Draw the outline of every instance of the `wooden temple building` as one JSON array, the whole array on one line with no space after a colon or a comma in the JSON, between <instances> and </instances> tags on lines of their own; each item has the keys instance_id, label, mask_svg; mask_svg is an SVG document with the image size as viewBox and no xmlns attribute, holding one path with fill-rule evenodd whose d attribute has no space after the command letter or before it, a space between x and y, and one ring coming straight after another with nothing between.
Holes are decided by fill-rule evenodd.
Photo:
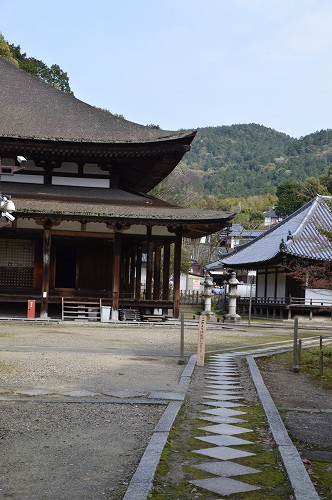
<instances>
[{"instance_id":1,"label":"wooden temple building","mask_svg":"<svg viewBox=\"0 0 332 500\"><path fill-rule=\"evenodd\" d=\"M308 269L312 266L322 265L332 263L332 245L326 233L332 233L332 196L322 196L318 195L295 212L246 244L236 247L232 253L224 256L218 261L209 263L205 268L209 272L219 269L256 271L256 292L251 302L255 315L264 315L272 317L285 317L291 318L292 314L308 314L311 319L313 314L325 310L332 314L332 290L323 288L313 288L310 282ZM249 304L249 298L238 299L238 308L240 313L245 313ZM307 269L303 282L294 279L292 272L297 269Z\"/></svg>"},{"instance_id":2,"label":"wooden temple building","mask_svg":"<svg viewBox=\"0 0 332 500\"><path fill-rule=\"evenodd\" d=\"M179 314L181 246L183 237L197 239L228 226L231 215L217 211L194 210L175 206L150 196L149 192L171 172L189 149L195 135L194 131L165 131L155 127L139 125L87 104L46 84L42 81L0 58L0 129L1 193L11 195L16 207L14 223L0 228L0 304L2 316L14 303L24 316L28 299L36 302L36 315L43 318L62 314L63 318L76 317L75 312L100 311L98 304L111 307L111 319L118 320L122 310L133 311L139 315L168 314L170 310L176 318ZM24 169L11 176L18 155L28 159ZM143 291L141 280L142 254L146 255L146 284Z\"/></svg>"}]
</instances>

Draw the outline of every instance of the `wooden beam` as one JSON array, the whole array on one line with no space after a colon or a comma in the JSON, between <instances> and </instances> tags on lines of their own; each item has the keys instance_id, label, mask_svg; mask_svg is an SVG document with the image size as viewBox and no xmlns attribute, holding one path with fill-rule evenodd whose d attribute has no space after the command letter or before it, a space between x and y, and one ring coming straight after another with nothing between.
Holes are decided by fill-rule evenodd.
<instances>
[{"instance_id":1,"label":"wooden beam","mask_svg":"<svg viewBox=\"0 0 332 500\"><path fill-rule=\"evenodd\" d=\"M153 250L154 244L151 240L151 226L147 226L147 254L146 275L146 299L151 299L152 297L152 290L153 268Z\"/></svg>"},{"instance_id":2,"label":"wooden beam","mask_svg":"<svg viewBox=\"0 0 332 500\"><path fill-rule=\"evenodd\" d=\"M166 242L165 241L163 252L163 290L162 297L165 301L169 299L169 290L170 268L170 243Z\"/></svg>"},{"instance_id":3,"label":"wooden beam","mask_svg":"<svg viewBox=\"0 0 332 500\"><path fill-rule=\"evenodd\" d=\"M155 249L154 271L154 280L153 297L156 301L160 299L161 285L161 249L159 246Z\"/></svg>"},{"instance_id":4,"label":"wooden beam","mask_svg":"<svg viewBox=\"0 0 332 500\"><path fill-rule=\"evenodd\" d=\"M141 297L141 280L142 260L142 248L141 244L138 244L137 248L136 265L136 278L135 297L138 299L142 298Z\"/></svg>"},{"instance_id":5,"label":"wooden beam","mask_svg":"<svg viewBox=\"0 0 332 500\"><path fill-rule=\"evenodd\" d=\"M44 318L48 317L49 287L50 269L51 240L51 231L50 227L45 227L43 235L43 262L42 285L42 291L41 304L40 317Z\"/></svg>"},{"instance_id":6,"label":"wooden beam","mask_svg":"<svg viewBox=\"0 0 332 500\"><path fill-rule=\"evenodd\" d=\"M181 259L182 237L182 230L177 231L175 244L174 251L174 274L173 278L174 284L174 306L173 313L175 318L179 318L180 300L180 285L181 263Z\"/></svg>"},{"instance_id":7,"label":"wooden beam","mask_svg":"<svg viewBox=\"0 0 332 500\"><path fill-rule=\"evenodd\" d=\"M131 249L130 262L130 295L134 297L135 287L135 281L136 261L137 249L137 245L133 245Z\"/></svg>"},{"instance_id":8,"label":"wooden beam","mask_svg":"<svg viewBox=\"0 0 332 500\"><path fill-rule=\"evenodd\" d=\"M112 319L117 320L119 319L119 305L120 283L121 256L121 234L116 231L114 241L113 264L112 268L113 273L112 280Z\"/></svg>"}]
</instances>

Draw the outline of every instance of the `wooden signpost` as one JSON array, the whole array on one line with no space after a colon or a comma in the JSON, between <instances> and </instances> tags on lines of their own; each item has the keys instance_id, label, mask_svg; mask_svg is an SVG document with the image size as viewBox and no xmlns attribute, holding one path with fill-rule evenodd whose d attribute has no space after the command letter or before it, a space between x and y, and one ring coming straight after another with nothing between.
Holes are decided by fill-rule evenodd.
<instances>
[{"instance_id":1,"label":"wooden signpost","mask_svg":"<svg viewBox=\"0 0 332 500\"><path fill-rule=\"evenodd\" d=\"M204 366L205 350L206 325L206 316L200 316L199 320L198 329L198 340L197 361L197 366Z\"/></svg>"}]
</instances>

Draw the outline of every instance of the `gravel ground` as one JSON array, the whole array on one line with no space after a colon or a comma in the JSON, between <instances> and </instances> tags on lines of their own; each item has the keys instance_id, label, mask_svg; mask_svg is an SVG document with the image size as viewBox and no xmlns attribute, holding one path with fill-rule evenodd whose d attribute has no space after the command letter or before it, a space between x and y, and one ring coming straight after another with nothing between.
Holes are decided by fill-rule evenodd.
<instances>
[{"instance_id":1,"label":"gravel ground","mask_svg":"<svg viewBox=\"0 0 332 500\"><path fill-rule=\"evenodd\" d=\"M177 353L165 329L159 329L157 335L154 329L116 328L110 333L109 328L82 326L67 327L63 325L49 326L37 325L33 328L24 324L0 325L0 421L0 455L5 458L0 462L0 497L21 500L97 499L102 498L118 500L122 497L145 449L156 424L166 408L166 404L146 404L146 394L151 391L176 391L183 367L177 364ZM19 394L19 390L48 389L52 394L45 396L27 397ZM93 391L99 396L72 398L60 394L69 391ZM170 355L157 353L162 346L163 338L173 349ZM114 396L106 396L119 392L119 404ZM135 404L130 396L136 393Z\"/></svg>"},{"instance_id":2,"label":"gravel ground","mask_svg":"<svg viewBox=\"0 0 332 500\"><path fill-rule=\"evenodd\" d=\"M304 373L293 373L278 356L257 360L264 379L276 405L283 414L284 421L291 436L296 439L297 447L303 459L315 460L332 463L332 392L321 388L318 384L314 384L308 375Z\"/></svg>"},{"instance_id":3,"label":"gravel ground","mask_svg":"<svg viewBox=\"0 0 332 500\"><path fill-rule=\"evenodd\" d=\"M118 499L122 497L144 451L154 427L164 410L164 406L128 405L114 404L44 403L39 400L29 402L2 402L0 406L1 437L0 448L2 457L0 471L0 498L7 498L24 500L59 499Z\"/></svg>"},{"instance_id":4,"label":"gravel ground","mask_svg":"<svg viewBox=\"0 0 332 500\"><path fill-rule=\"evenodd\" d=\"M102 352L98 354L66 352L1 352L0 357L3 368L1 376L1 385L3 389L29 388L52 389L59 391L87 390L103 393L116 389L132 388L145 391L174 389L178 382L182 369L176 362L175 358L169 357L165 358L155 357L136 357L128 355L114 355Z\"/></svg>"},{"instance_id":5,"label":"gravel ground","mask_svg":"<svg viewBox=\"0 0 332 500\"><path fill-rule=\"evenodd\" d=\"M155 426L166 406L153 399L147 404L146 393L150 391L177 391L183 367L177 364L179 353L179 325L148 326L70 325L12 324L0 323L0 442L0 498L10 498L15 500L120 499L144 451ZM207 350L289 339L289 332L280 330L226 329L218 325L208 329ZM197 327L186 327L185 347L187 354L194 352L197 345ZM52 391L49 396L26 397L19 394L19 390L36 388ZM61 392L79 390L96 392L96 397L74 398L64 397ZM106 394L119 391L119 400ZM132 391L141 393L135 400L129 396Z\"/></svg>"}]
</instances>

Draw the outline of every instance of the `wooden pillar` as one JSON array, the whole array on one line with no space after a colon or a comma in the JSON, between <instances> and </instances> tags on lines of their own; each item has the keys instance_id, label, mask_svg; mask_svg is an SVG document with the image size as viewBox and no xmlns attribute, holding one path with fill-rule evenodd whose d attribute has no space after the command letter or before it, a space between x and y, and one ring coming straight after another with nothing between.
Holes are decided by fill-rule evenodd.
<instances>
[{"instance_id":1,"label":"wooden pillar","mask_svg":"<svg viewBox=\"0 0 332 500\"><path fill-rule=\"evenodd\" d=\"M120 282L121 260L121 235L119 232L115 232L114 237L113 265L112 288L112 312L111 316L112 320L119 320L119 304Z\"/></svg>"},{"instance_id":2,"label":"wooden pillar","mask_svg":"<svg viewBox=\"0 0 332 500\"><path fill-rule=\"evenodd\" d=\"M156 247L155 250L154 271L154 281L153 296L154 300L160 300L161 296L161 274L160 276L161 270L161 247Z\"/></svg>"},{"instance_id":3,"label":"wooden pillar","mask_svg":"<svg viewBox=\"0 0 332 500\"><path fill-rule=\"evenodd\" d=\"M165 300L169 300L169 290L170 268L170 242L169 244L168 242L164 244L163 259L163 289L162 298Z\"/></svg>"},{"instance_id":4,"label":"wooden pillar","mask_svg":"<svg viewBox=\"0 0 332 500\"><path fill-rule=\"evenodd\" d=\"M135 284L136 264L137 246L135 245L131 248L130 265L130 297L133 298L135 293Z\"/></svg>"},{"instance_id":5,"label":"wooden pillar","mask_svg":"<svg viewBox=\"0 0 332 500\"><path fill-rule=\"evenodd\" d=\"M173 278L174 284L174 298L173 313L175 318L179 318L180 302L180 285L181 263L181 258L182 236L182 230L178 230L176 234L175 246L174 249L174 274Z\"/></svg>"},{"instance_id":6,"label":"wooden pillar","mask_svg":"<svg viewBox=\"0 0 332 500\"><path fill-rule=\"evenodd\" d=\"M265 275L264 292L264 297L266 301L267 295L267 289L268 273L268 269L269 268L265 267Z\"/></svg>"},{"instance_id":7,"label":"wooden pillar","mask_svg":"<svg viewBox=\"0 0 332 500\"><path fill-rule=\"evenodd\" d=\"M48 318L49 290L50 266L51 242L51 225L45 225L43 235L43 263L42 286L42 294L41 301L40 318Z\"/></svg>"},{"instance_id":8,"label":"wooden pillar","mask_svg":"<svg viewBox=\"0 0 332 500\"><path fill-rule=\"evenodd\" d=\"M276 302L277 297L278 283L278 268L276 265L275 270L275 274L274 291L274 299Z\"/></svg>"},{"instance_id":9,"label":"wooden pillar","mask_svg":"<svg viewBox=\"0 0 332 500\"><path fill-rule=\"evenodd\" d=\"M137 247L136 264L136 286L135 295L136 299L140 299L141 297L141 280L142 260L142 247L140 243Z\"/></svg>"},{"instance_id":10,"label":"wooden pillar","mask_svg":"<svg viewBox=\"0 0 332 500\"><path fill-rule=\"evenodd\" d=\"M126 245L126 249L122 249L123 258L122 256L122 261L123 269L122 267L123 275L123 279L121 280L122 286L122 288L125 294L125 297L128 297L129 292L130 288L130 255L128 247Z\"/></svg>"},{"instance_id":11,"label":"wooden pillar","mask_svg":"<svg viewBox=\"0 0 332 500\"><path fill-rule=\"evenodd\" d=\"M146 275L146 299L148 300L152 298L152 289L153 267L153 243L151 240L151 226L147 226L147 254Z\"/></svg>"}]
</instances>

